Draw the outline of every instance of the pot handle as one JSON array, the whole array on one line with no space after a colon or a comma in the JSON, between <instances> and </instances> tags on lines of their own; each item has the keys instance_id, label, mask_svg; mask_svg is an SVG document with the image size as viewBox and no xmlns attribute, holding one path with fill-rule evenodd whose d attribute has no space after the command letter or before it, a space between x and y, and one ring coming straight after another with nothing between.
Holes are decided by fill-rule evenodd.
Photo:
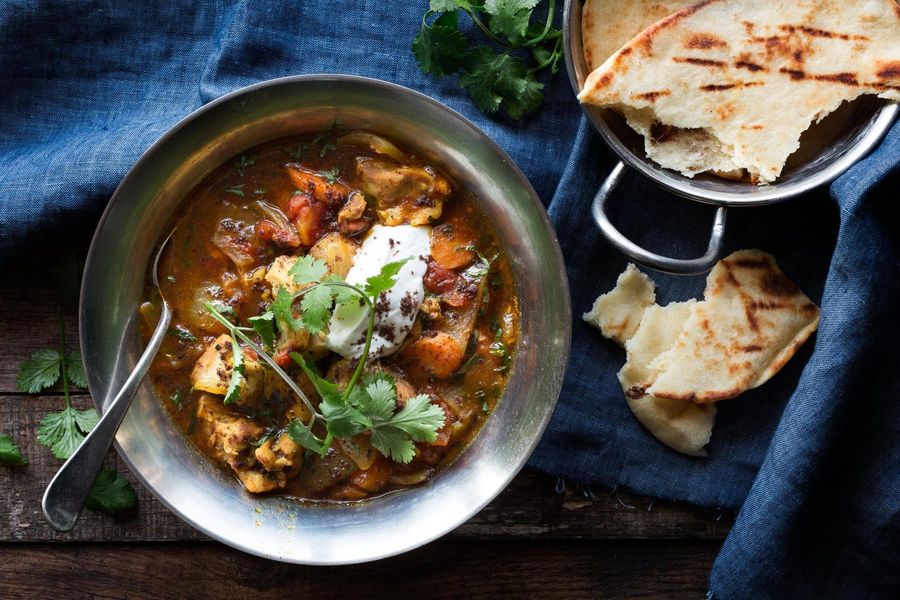
<instances>
[{"instance_id":1,"label":"pot handle","mask_svg":"<svg viewBox=\"0 0 900 600\"><path fill-rule=\"evenodd\" d=\"M605 205L615 188L624 176L626 169L625 163L619 162L612 170L601 186L592 202L592 215L598 227L611 244L623 253L638 263L656 270L677 275L693 275L705 273L712 269L718 259L723 247L726 219L726 207L720 206L716 211L708 247L704 255L694 259L679 259L663 256L649 251L629 240L610 221L605 211Z\"/></svg>"}]
</instances>

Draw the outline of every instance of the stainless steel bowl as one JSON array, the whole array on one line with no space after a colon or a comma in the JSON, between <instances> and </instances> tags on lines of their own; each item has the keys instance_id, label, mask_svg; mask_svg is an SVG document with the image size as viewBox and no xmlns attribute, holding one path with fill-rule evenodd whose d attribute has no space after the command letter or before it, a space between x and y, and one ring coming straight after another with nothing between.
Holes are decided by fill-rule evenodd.
<instances>
[{"instance_id":1,"label":"stainless steel bowl","mask_svg":"<svg viewBox=\"0 0 900 600\"><path fill-rule=\"evenodd\" d=\"M718 259L724 238L726 207L758 206L783 201L830 182L871 151L889 130L900 111L900 106L870 97L865 97L841 109L805 134L803 147L789 161L781 177L773 184L761 186L747 182L733 181L709 175L701 175L691 178L661 167L646 157L643 148L643 138L633 131L615 111L582 104L583 112L608 146L620 157L621 162L615 167L594 198L592 209L597 224L610 242L633 259L655 269L677 274L694 274L708 271ZM616 185L627 172L627 168L634 169L668 191L692 200L718 206L707 253L699 259L683 260L668 258L648 251L627 240L610 222L605 212L605 205ZM583 53L581 19L583 0L565 0L563 27L565 59L571 85L577 95L589 72Z\"/></svg>"},{"instance_id":2,"label":"stainless steel bowl","mask_svg":"<svg viewBox=\"0 0 900 600\"><path fill-rule=\"evenodd\" d=\"M136 311L144 291L148 262L159 239L188 192L218 165L255 145L287 135L328 128L336 118L347 127L372 130L394 138L445 169L459 184L473 192L479 205L493 223L510 259L521 306L521 336L506 393L476 439L457 460L424 485L358 504L312 505L277 497L259 497L246 494L233 476L203 457L171 421L149 385L143 386L124 420L115 443L133 474L167 507L197 529L240 550L285 562L330 565L368 561L404 552L439 537L466 521L499 493L526 462L551 417L562 383L570 344L571 312L566 273L557 239L532 187L506 154L470 122L438 102L403 87L371 79L331 74L272 80L239 90L199 109L168 132L143 155L116 190L98 226L85 267L80 308L81 345L92 396L101 412L127 375L141 351L136 330Z\"/></svg>"}]
</instances>

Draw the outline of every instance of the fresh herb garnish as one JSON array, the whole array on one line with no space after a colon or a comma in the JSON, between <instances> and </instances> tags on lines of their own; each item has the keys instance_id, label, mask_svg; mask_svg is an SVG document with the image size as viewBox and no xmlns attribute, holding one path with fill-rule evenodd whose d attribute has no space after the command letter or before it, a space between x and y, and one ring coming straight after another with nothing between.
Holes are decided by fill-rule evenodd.
<instances>
[{"instance_id":1,"label":"fresh herb garnish","mask_svg":"<svg viewBox=\"0 0 900 600\"><path fill-rule=\"evenodd\" d=\"M337 182L341 172L337 166L327 171L320 171L319 174L330 184L334 184Z\"/></svg>"},{"instance_id":2,"label":"fresh herb garnish","mask_svg":"<svg viewBox=\"0 0 900 600\"><path fill-rule=\"evenodd\" d=\"M175 405L178 410L183 410L182 391L178 390L170 399L173 405Z\"/></svg>"},{"instance_id":3,"label":"fresh herb garnish","mask_svg":"<svg viewBox=\"0 0 900 600\"><path fill-rule=\"evenodd\" d=\"M236 163L236 169L240 177L244 176L243 169L255 165L257 161L257 155L251 153L249 154L240 156Z\"/></svg>"},{"instance_id":4,"label":"fresh herb garnish","mask_svg":"<svg viewBox=\"0 0 900 600\"><path fill-rule=\"evenodd\" d=\"M177 325L169 328L166 333L171 336L184 342L193 343L197 342L199 340L191 332L181 325Z\"/></svg>"},{"instance_id":5,"label":"fresh herb garnish","mask_svg":"<svg viewBox=\"0 0 900 600\"><path fill-rule=\"evenodd\" d=\"M548 0L546 20L532 22L532 15L540 0L431 0L428 10L423 17L420 30L413 40L411 48L422 71L439 78L459 73L459 85L466 90L479 109L490 115L502 110L514 120L537 111L543 100L543 84L537 81L536 75L546 69L555 74L562 56L561 32L552 26L556 0ZM467 14L473 23L501 52L487 45L472 46L459 28L459 12ZM531 68L523 56L530 55Z\"/></svg>"},{"instance_id":6,"label":"fresh herb garnish","mask_svg":"<svg viewBox=\"0 0 900 600\"><path fill-rule=\"evenodd\" d=\"M70 456L97 422L99 417L94 409L77 410L72 406L69 388L70 384L80 387L87 385L80 354L75 351L66 353L65 342L65 326L63 314L59 310L60 340L60 348L56 350L46 349L35 352L32 357L21 365L16 379L20 389L27 393L37 393L62 381L65 401L65 407L62 411L49 413L41 420L37 433L38 442L49 447L57 458L65 459Z\"/></svg>"},{"instance_id":7,"label":"fresh herb garnish","mask_svg":"<svg viewBox=\"0 0 900 600\"><path fill-rule=\"evenodd\" d=\"M269 310L260 315L248 318L252 328L260 337L267 348L272 349L275 344L275 325L274 323L275 315L273 311Z\"/></svg>"},{"instance_id":8,"label":"fresh herb garnish","mask_svg":"<svg viewBox=\"0 0 900 600\"><path fill-rule=\"evenodd\" d=\"M363 287L349 284L334 275L329 275L325 262L306 256L297 259L288 272L295 284L309 286L294 295L281 288L270 308L257 322L270 324L276 319L290 328L302 328L312 332L321 332L337 307L348 302L359 302L368 309L368 326L362 355L345 387L321 377L300 354L292 353L291 357L301 367L321 398L318 407L314 406L293 380L247 333L255 332L264 338L257 327L240 327L230 322L209 303L205 307L215 319L228 329L236 346L240 340L254 351L280 376L305 404L312 416L307 424L296 418L284 429L293 441L305 449L324 455L335 438L349 438L364 432L369 432L373 446L385 456L403 464L411 461L415 453L414 442L433 442L445 419L443 411L424 394L409 399L398 412L395 380L387 374L363 374L375 327L375 303L380 295L395 285L399 271L407 260L398 261L385 265L378 274L367 279ZM326 432L323 440L313 431L318 422ZM300 319L293 316L293 304L300 299ZM234 364L238 365L238 358L235 354Z\"/></svg>"},{"instance_id":9,"label":"fresh herb garnish","mask_svg":"<svg viewBox=\"0 0 900 600\"><path fill-rule=\"evenodd\" d=\"M499 322L495 320L493 324L494 334L494 341L489 348L489 352L494 356L500 358L500 365L494 369L495 372L504 373L508 371L511 365L511 356L507 345L503 340L503 329Z\"/></svg>"},{"instance_id":10,"label":"fresh herb garnish","mask_svg":"<svg viewBox=\"0 0 900 600\"><path fill-rule=\"evenodd\" d=\"M223 403L228 404L236 401L240 396L245 380L244 374L245 370L244 354L236 338L233 335L231 341L233 362L230 380L224 398Z\"/></svg>"},{"instance_id":11,"label":"fresh herb garnish","mask_svg":"<svg viewBox=\"0 0 900 600\"><path fill-rule=\"evenodd\" d=\"M236 185L225 189L225 193L230 193L243 198L245 195L243 190L244 184L239 184L241 185Z\"/></svg>"},{"instance_id":12,"label":"fresh herb garnish","mask_svg":"<svg viewBox=\"0 0 900 600\"><path fill-rule=\"evenodd\" d=\"M266 188L257 188L252 191L256 195L264 195L268 192Z\"/></svg>"},{"instance_id":13,"label":"fresh herb garnish","mask_svg":"<svg viewBox=\"0 0 900 600\"><path fill-rule=\"evenodd\" d=\"M136 495L130 483L122 476L115 471L104 469L99 473L85 502L85 506L90 509L112 515L118 514L133 507L136 502Z\"/></svg>"},{"instance_id":14,"label":"fresh herb garnish","mask_svg":"<svg viewBox=\"0 0 900 600\"><path fill-rule=\"evenodd\" d=\"M12 466L16 466L26 464L27 461L22 457L20 449L13 439L13 438L7 435L0 435L0 463Z\"/></svg>"},{"instance_id":15,"label":"fresh herb garnish","mask_svg":"<svg viewBox=\"0 0 900 600\"><path fill-rule=\"evenodd\" d=\"M73 407L70 395L70 384L80 387L88 387L80 354L76 351L66 352L64 316L59 310L60 344L59 350L39 350L20 366L17 381L21 391L34 394L55 385L58 381L62 381L65 406L61 411L48 413L41 421L37 430L37 441L50 449L58 459L68 459L98 422L99 416L94 408L80 410ZM113 471L102 471L95 482L86 504L90 508L111 514L123 508L134 506L136 497L129 483ZM4 436L0 436L0 461L4 454ZM18 448L13 444L8 456L19 455Z\"/></svg>"}]
</instances>

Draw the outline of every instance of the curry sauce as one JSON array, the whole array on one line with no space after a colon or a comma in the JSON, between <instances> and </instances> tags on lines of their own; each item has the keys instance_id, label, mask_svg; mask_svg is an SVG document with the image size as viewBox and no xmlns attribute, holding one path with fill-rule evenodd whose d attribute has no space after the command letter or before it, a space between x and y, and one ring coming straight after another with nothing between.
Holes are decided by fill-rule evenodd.
<instances>
[{"instance_id":1,"label":"curry sauce","mask_svg":"<svg viewBox=\"0 0 900 600\"><path fill-rule=\"evenodd\" d=\"M175 230L159 266L160 288L173 312L172 326L149 372L153 386L172 419L205 456L233 472L249 492L282 494L306 500L358 500L424 482L467 446L501 396L510 372L518 334L519 313L511 269L490 224L471 197L438 169L390 141L370 133L333 128L326 132L283 139L257 147L214 170L190 193L173 224ZM246 360L240 397L226 403L227 374L233 370L233 339L208 310L209 305L240 327L271 310L280 289L295 290L289 267L302 256L315 257L333 277L346 277L373 227L416 226L429 231L431 256L414 257L427 263L422 280L423 296L409 309L410 327L395 353L367 360L361 372L386 377L394 384L398 411L413 397L424 395L445 414L433 441L417 441L410 462L394 461L373 446L369 430L347 438L336 437L322 455L299 446L288 432L291 421L308 419L310 412L255 350L239 342ZM316 406L322 401L313 382L291 357L300 355L327 379L345 387L359 360L329 351L326 332L305 331L277 318L271 357ZM145 318L145 336L157 322L160 303L149 286L141 312ZM325 437L321 423L311 430Z\"/></svg>"}]
</instances>

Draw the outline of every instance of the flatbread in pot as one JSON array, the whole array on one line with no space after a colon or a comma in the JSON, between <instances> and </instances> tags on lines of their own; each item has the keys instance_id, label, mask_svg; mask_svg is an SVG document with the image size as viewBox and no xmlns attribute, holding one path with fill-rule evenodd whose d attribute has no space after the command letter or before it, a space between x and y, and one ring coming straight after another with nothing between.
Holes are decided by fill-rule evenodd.
<instances>
[{"instance_id":1,"label":"flatbread in pot","mask_svg":"<svg viewBox=\"0 0 900 600\"><path fill-rule=\"evenodd\" d=\"M867 93L895 101L900 100L900 8L895 0L810 0L755 2L750 0L703 0L647 27L590 74L579 97L580 101L625 112L630 123L654 124L704 132L716 143L708 163L683 164L675 153L659 153L653 160L689 175L705 170L746 170L756 182L772 182L780 175L788 157L798 148L801 133L844 103Z\"/></svg>"},{"instance_id":2,"label":"flatbread in pot","mask_svg":"<svg viewBox=\"0 0 900 600\"><path fill-rule=\"evenodd\" d=\"M583 4L581 21L583 49L588 70L593 71L601 65L620 48L636 35L652 24L682 9L694 4L697 0L607 0L588 0Z\"/></svg>"}]
</instances>

